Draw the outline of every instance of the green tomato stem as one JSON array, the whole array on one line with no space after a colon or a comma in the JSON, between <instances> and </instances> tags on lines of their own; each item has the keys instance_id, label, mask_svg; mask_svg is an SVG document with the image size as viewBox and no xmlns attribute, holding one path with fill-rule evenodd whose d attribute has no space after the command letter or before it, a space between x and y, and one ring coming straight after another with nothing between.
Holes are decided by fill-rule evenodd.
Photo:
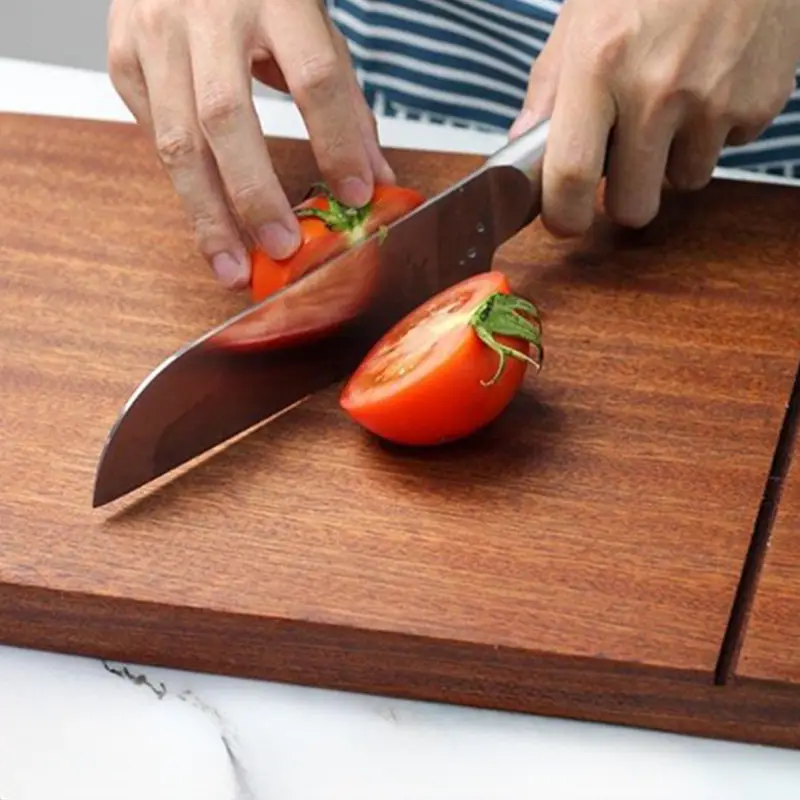
<instances>
[{"instance_id":1,"label":"green tomato stem","mask_svg":"<svg viewBox=\"0 0 800 800\"><path fill-rule=\"evenodd\" d=\"M542 328L539 312L535 305L526 299L514 295L497 292L489 296L475 309L470 318L469 323L481 341L498 354L499 361L497 370L493 377L487 381L481 381L482 386L491 386L501 377L509 357L528 362L540 371L543 362L544 352L541 340ZM537 354L537 359L495 340L498 335L520 338L532 344Z\"/></svg>"},{"instance_id":2,"label":"green tomato stem","mask_svg":"<svg viewBox=\"0 0 800 800\"><path fill-rule=\"evenodd\" d=\"M337 232L350 232L362 226L366 221L371 208L370 203L360 207L349 206L339 201L331 192L325 184L315 184L314 187L328 199L328 209L306 208L298 209L294 212L298 218L306 218L313 217L319 219L331 230Z\"/></svg>"}]
</instances>

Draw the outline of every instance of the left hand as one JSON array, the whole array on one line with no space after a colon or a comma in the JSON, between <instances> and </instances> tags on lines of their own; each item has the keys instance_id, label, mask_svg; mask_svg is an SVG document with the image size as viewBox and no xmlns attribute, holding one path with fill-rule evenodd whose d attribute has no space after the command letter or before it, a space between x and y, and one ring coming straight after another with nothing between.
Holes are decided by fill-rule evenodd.
<instances>
[{"instance_id":1,"label":"left hand","mask_svg":"<svg viewBox=\"0 0 800 800\"><path fill-rule=\"evenodd\" d=\"M677 189L694 190L707 185L724 146L744 144L758 137L782 109L793 90L800 49L800 0L566 0L548 43L533 66L524 109L511 131L512 138L549 115L551 123L543 169L543 223L554 235L582 235L593 222L595 197L608 149L605 195L605 210L614 221L630 227L643 227L657 215L664 177Z\"/></svg>"}]
</instances>

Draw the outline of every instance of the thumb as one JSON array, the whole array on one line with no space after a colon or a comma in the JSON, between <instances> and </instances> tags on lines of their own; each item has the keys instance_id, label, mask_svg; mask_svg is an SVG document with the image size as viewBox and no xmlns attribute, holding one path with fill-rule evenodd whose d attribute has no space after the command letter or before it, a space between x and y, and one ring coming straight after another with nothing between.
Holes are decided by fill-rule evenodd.
<instances>
[{"instance_id":1,"label":"thumb","mask_svg":"<svg viewBox=\"0 0 800 800\"><path fill-rule=\"evenodd\" d=\"M570 3L566 3L545 45L531 67L526 95L521 111L509 131L509 139L514 139L551 115L553 110L560 74L568 23L566 13Z\"/></svg>"}]
</instances>

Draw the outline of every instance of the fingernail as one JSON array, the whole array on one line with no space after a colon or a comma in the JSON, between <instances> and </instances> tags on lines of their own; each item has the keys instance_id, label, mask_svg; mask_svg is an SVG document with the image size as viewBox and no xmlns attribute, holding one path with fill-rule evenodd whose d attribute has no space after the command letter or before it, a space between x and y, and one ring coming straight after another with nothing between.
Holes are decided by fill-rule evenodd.
<instances>
[{"instance_id":1,"label":"fingernail","mask_svg":"<svg viewBox=\"0 0 800 800\"><path fill-rule=\"evenodd\" d=\"M299 232L296 225L290 226L280 222L270 222L259 228L258 235L259 244L269 256L278 260L286 258L294 253L300 243Z\"/></svg>"},{"instance_id":2,"label":"fingernail","mask_svg":"<svg viewBox=\"0 0 800 800\"><path fill-rule=\"evenodd\" d=\"M227 252L223 252L216 255L212 258L212 268L220 282L227 287L232 289L244 287L249 282L250 276L250 266L246 253L237 258L237 257Z\"/></svg>"},{"instance_id":3,"label":"fingernail","mask_svg":"<svg viewBox=\"0 0 800 800\"><path fill-rule=\"evenodd\" d=\"M369 202L372 193L369 186L362 179L355 177L349 177L344 179L337 184L337 194L341 201L348 205L359 207L364 205Z\"/></svg>"}]
</instances>

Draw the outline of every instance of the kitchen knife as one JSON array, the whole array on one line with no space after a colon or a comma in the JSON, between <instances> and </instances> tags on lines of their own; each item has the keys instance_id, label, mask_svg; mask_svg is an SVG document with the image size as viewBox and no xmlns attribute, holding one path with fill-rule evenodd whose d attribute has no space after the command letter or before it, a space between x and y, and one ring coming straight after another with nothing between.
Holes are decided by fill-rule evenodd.
<instances>
[{"instance_id":1,"label":"kitchen knife","mask_svg":"<svg viewBox=\"0 0 800 800\"><path fill-rule=\"evenodd\" d=\"M200 337L171 356L146 377L127 402L109 433L96 472L92 506L99 507L135 490L282 413L351 373L377 340L408 312L443 289L490 267L495 250L538 216L541 208L541 169L549 126L546 120L490 156L477 170L394 223Z\"/></svg>"}]
</instances>

